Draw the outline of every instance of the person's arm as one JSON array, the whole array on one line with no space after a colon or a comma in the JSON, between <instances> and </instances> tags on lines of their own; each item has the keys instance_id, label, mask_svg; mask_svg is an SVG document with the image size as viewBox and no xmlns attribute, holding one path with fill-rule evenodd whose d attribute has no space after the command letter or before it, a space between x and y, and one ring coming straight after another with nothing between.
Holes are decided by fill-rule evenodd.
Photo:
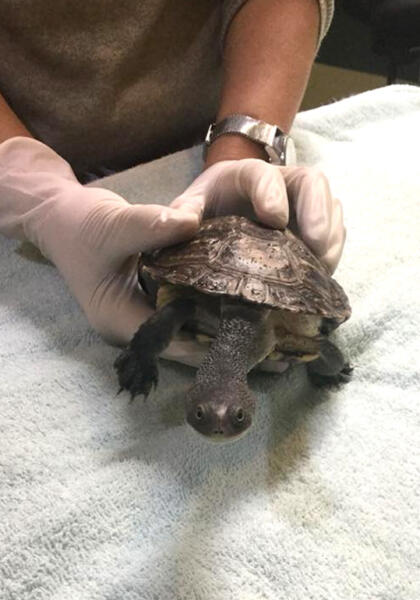
<instances>
[{"instance_id":1,"label":"person's arm","mask_svg":"<svg viewBox=\"0 0 420 600\"><path fill-rule=\"evenodd\" d=\"M319 34L319 4L317 0L248 0L233 18L226 35L223 56L224 78L217 122L234 113L245 114L279 126L285 132L289 131L302 100L316 52ZM251 157L266 158L265 153L259 145L238 135L226 135L218 138L211 145L207 155L205 167L222 160Z\"/></svg>"},{"instance_id":2,"label":"person's arm","mask_svg":"<svg viewBox=\"0 0 420 600\"><path fill-rule=\"evenodd\" d=\"M227 30L223 55L224 77L217 121L233 114L245 114L278 126L287 133L290 129L303 97L318 46L331 21L333 6L332 0L247 0L233 17ZM201 175L170 205L177 208L183 204L198 205L206 216L226 214L242 214L248 217L250 208L259 222L272 227L283 228L289 224L289 216L293 214L298 234L333 273L341 256L345 239L345 232L341 203L332 195L327 178L315 167L292 166L286 167L269 164L261 146L239 135L230 134L221 136L210 145ZM231 6L235 8L236 2L232 0Z\"/></svg>"},{"instance_id":3,"label":"person's arm","mask_svg":"<svg viewBox=\"0 0 420 600\"><path fill-rule=\"evenodd\" d=\"M0 144L6 140L16 136L33 137L24 125L10 107L0 92Z\"/></svg>"}]
</instances>

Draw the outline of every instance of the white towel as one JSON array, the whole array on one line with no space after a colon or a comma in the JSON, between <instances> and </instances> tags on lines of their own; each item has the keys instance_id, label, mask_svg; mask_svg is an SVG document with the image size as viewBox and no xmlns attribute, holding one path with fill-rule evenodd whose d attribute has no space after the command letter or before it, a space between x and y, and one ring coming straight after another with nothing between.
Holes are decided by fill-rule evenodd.
<instances>
[{"instance_id":1,"label":"white towel","mask_svg":"<svg viewBox=\"0 0 420 600\"><path fill-rule=\"evenodd\" d=\"M195 372L187 367L161 360L159 392L152 398L129 405L127 396L114 397L118 386L111 364L118 353L93 333L53 266L20 256L18 243L0 238L0 472L0 599L9 600L419 600L419 382L420 88L393 85L298 115L293 131L301 162L322 167L344 205L348 237L345 252L336 276L350 297L354 315L334 336L355 367L353 381L339 390L316 391L309 385L304 368L298 367L283 375L253 374L249 380L258 398L257 420L249 435L234 443L218 446L198 437L183 421L182 397ZM152 202L175 197L200 169L199 147L106 179L101 183L134 201L144 196Z\"/></svg>"}]
</instances>

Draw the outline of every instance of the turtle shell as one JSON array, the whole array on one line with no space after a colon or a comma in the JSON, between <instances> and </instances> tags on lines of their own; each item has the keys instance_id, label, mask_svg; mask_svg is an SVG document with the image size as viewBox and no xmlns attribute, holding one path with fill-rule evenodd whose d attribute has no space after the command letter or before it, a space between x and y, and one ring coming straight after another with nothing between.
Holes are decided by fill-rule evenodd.
<instances>
[{"instance_id":1,"label":"turtle shell","mask_svg":"<svg viewBox=\"0 0 420 600\"><path fill-rule=\"evenodd\" d=\"M288 229L282 230L272 229L241 216L219 216L205 220L194 239L142 255L140 261L140 272L150 275L154 280L192 287L205 294L234 296L244 300L298 313L316 314L340 323L350 317L351 311L347 297L340 285L332 278L327 269L299 238Z\"/></svg>"}]
</instances>

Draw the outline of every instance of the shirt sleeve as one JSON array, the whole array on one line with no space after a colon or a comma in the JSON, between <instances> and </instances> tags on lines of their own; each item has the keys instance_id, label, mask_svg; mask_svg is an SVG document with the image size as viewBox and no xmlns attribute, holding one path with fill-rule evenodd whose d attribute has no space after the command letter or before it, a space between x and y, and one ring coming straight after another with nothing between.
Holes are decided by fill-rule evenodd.
<instances>
[{"instance_id":1,"label":"shirt sleeve","mask_svg":"<svg viewBox=\"0 0 420 600\"><path fill-rule=\"evenodd\" d=\"M236 14L245 3L248 0L223 0L222 5L222 17L221 40L222 47L223 47L226 35L229 25ZM318 43L317 50L329 29L333 18L334 10L334 0L318 0L320 13L320 21Z\"/></svg>"}]
</instances>

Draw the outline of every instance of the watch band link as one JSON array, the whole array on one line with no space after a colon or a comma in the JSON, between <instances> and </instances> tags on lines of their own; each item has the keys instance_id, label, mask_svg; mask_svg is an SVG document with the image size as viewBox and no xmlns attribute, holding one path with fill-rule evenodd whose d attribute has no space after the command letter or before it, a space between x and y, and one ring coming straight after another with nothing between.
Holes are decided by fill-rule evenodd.
<instances>
[{"instance_id":1,"label":"watch band link","mask_svg":"<svg viewBox=\"0 0 420 600\"><path fill-rule=\"evenodd\" d=\"M291 150L294 155L293 143L290 137L283 133L279 127L254 118L247 115L234 114L227 117L220 122L211 124L207 132L204 149L205 153L210 144L216 139L222 135L237 134L261 144L264 148L267 154L269 162L276 164L286 164L287 160L286 149Z\"/></svg>"}]
</instances>

